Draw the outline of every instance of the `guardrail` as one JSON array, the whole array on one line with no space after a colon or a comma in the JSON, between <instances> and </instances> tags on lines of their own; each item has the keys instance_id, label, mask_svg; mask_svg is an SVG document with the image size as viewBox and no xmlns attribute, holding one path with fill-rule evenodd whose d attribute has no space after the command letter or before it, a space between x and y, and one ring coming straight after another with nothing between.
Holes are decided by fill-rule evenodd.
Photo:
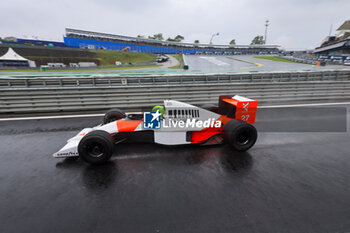
<instances>
[{"instance_id":1,"label":"guardrail","mask_svg":"<svg viewBox=\"0 0 350 233\"><path fill-rule=\"evenodd\" d=\"M279 56L287 60L289 60L295 62L307 64L314 65L316 65L317 60L312 60L299 57L287 56Z\"/></svg>"},{"instance_id":2,"label":"guardrail","mask_svg":"<svg viewBox=\"0 0 350 233\"><path fill-rule=\"evenodd\" d=\"M32 79L20 78L12 78L0 79L0 115L15 113L26 113L78 111L100 111L117 107L126 110L146 109L152 106L161 104L163 99L174 99L193 104L216 103L219 95L231 95L235 94L247 96L257 100L261 103L297 101L342 100L350 100L350 71L329 71L327 72L303 72L289 73L285 72L273 73L239 74L193 75L181 76L177 75L169 76L138 76L74 78L36 78Z\"/></svg>"},{"instance_id":3,"label":"guardrail","mask_svg":"<svg viewBox=\"0 0 350 233\"><path fill-rule=\"evenodd\" d=\"M119 65L109 65L101 66L77 67L72 67L68 66L64 67L46 67L46 71L49 72L60 70L63 71L67 70L68 71L79 71L83 72L87 70L91 70L102 69L113 69L123 67L127 67L144 66L157 65L157 62L153 61L150 61L146 62L141 62L133 64L132 63ZM40 67L21 67L21 70L25 70L32 71L40 72ZM0 72L4 72L4 70L11 70L15 73L17 69L18 71L18 67L0 67ZM45 72L41 73L45 75Z\"/></svg>"},{"instance_id":4,"label":"guardrail","mask_svg":"<svg viewBox=\"0 0 350 233\"><path fill-rule=\"evenodd\" d=\"M323 61L326 62L327 65L344 65L344 60L339 60L331 59L325 58L327 59L321 59L323 58L312 56L314 57L308 56L279 56L281 57L288 60L295 62L308 64L313 65L317 65L315 64L319 61Z\"/></svg>"},{"instance_id":5,"label":"guardrail","mask_svg":"<svg viewBox=\"0 0 350 233\"><path fill-rule=\"evenodd\" d=\"M194 84L231 83L246 83L269 82L298 82L305 81L309 82L316 81L345 81L350 80L350 70L325 70L323 71L306 71L284 72L252 72L225 74L186 74L148 75L140 75L118 76L114 75L110 76L106 75L93 75L86 77L79 77L75 76L71 77L31 77L27 78L18 77L0 78L0 89L15 88L34 88L63 87L95 87L138 86L171 85Z\"/></svg>"}]
</instances>

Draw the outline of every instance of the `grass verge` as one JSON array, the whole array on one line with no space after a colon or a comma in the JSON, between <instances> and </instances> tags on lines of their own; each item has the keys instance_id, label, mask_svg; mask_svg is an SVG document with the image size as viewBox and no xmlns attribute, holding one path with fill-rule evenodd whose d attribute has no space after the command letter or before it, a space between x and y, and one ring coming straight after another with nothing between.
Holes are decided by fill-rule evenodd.
<instances>
[{"instance_id":1,"label":"grass verge","mask_svg":"<svg viewBox=\"0 0 350 233\"><path fill-rule=\"evenodd\" d=\"M179 65L174 66L170 67L167 68L174 69L183 69L183 67L184 65L182 56L178 55L180 54L174 54L176 55L172 55L177 61L178 59Z\"/></svg>"},{"instance_id":2,"label":"grass verge","mask_svg":"<svg viewBox=\"0 0 350 233\"><path fill-rule=\"evenodd\" d=\"M290 60L279 57L271 56L255 56L252 58L260 59L269 60L279 62L295 63L299 63L298 62L290 61Z\"/></svg>"},{"instance_id":3,"label":"grass verge","mask_svg":"<svg viewBox=\"0 0 350 233\"><path fill-rule=\"evenodd\" d=\"M90 52L92 52L96 54L101 66L108 65L115 65L115 61L119 61L123 64L127 64L131 63L135 64L136 63L154 61L156 60L156 56L155 54L143 53L125 52L119 51L112 51L94 50L90 50Z\"/></svg>"},{"instance_id":4,"label":"grass verge","mask_svg":"<svg viewBox=\"0 0 350 233\"><path fill-rule=\"evenodd\" d=\"M61 72L80 71L93 71L112 70L125 70L136 69L147 68L158 67L162 65L149 65L147 66L135 66L121 67L103 68L99 68L81 69L56 69L48 70L41 73L57 72ZM14 70L10 69L12 70L0 70L0 74L2 72L40 72L40 70L39 69L31 70Z\"/></svg>"}]
</instances>

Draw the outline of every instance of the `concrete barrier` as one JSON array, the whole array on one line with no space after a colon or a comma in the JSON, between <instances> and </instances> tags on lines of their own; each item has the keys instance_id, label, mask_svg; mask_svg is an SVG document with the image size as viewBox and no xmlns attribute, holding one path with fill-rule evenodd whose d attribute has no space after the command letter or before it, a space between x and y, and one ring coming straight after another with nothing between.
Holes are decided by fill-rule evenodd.
<instances>
[{"instance_id":1,"label":"concrete barrier","mask_svg":"<svg viewBox=\"0 0 350 233\"><path fill-rule=\"evenodd\" d=\"M250 97L257 100L262 104L316 101L339 101L350 100L350 71L328 71L326 72L298 72L294 73L282 72L250 74L246 73L236 74L194 75L181 76L177 75L169 76L137 76L74 78L38 78L34 79L22 78L14 78L0 79L0 115L31 113L101 111L117 107L128 111L144 109L161 104L163 99L174 99L194 104L216 103L219 95L232 95L236 94Z\"/></svg>"}]
</instances>

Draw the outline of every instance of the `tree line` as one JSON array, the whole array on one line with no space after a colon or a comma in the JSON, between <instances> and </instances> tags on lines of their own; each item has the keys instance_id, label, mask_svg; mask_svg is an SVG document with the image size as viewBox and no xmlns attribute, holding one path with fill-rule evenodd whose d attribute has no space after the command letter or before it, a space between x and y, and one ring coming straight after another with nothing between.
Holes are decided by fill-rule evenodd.
<instances>
[{"instance_id":1,"label":"tree line","mask_svg":"<svg viewBox=\"0 0 350 233\"><path fill-rule=\"evenodd\" d=\"M176 42L180 42L184 40L185 39L184 36L180 35L178 35L173 38L168 37L166 40L164 38L162 33L157 33L152 36L148 36L148 39L163 41ZM261 45L265 44L265 41L263 36L257 35L259 36L254 37L250 44L251 45ZM236 41L237 40L233 39L228 43L231 45L236 45ZM146 37L142 35L139 35L136 37L141 38L146 38ZM194 43L198 44L201 42L198 40L194 40Z\"/></svg>"},{"instance_id":2,"label":"tree line","mask_svg":"<svg viewBox=\"0 0 350 233\"><path fill-rule=\"evenodd\" d=\"M184 40L184 37L181 35L177 35L176 37L172 38L168 37L165 41L176 42L180 42ZM157 33L152 36L148 36L148 39L150 39L162 41L164 40L163 34L161 33ZM136 37L141 38L146 38L146 37L142 35L139 35Z\"/></svg>"}]
</instances>

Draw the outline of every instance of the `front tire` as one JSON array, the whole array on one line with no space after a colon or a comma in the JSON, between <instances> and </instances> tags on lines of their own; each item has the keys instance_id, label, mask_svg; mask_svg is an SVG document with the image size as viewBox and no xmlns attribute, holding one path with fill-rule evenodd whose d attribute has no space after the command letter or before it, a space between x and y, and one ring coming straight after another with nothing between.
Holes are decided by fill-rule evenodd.
<instances>
[{"instance_id":1,"label":"front tire","mask_svg":"<svg viewBox=\"0 0 350 233\"><path fill-rule=\"evenodd\" d=\"M232 149L239 151L246 151L252 147L255 143L257 139L257 132L256 128L252 125L241 120L240 120L235 119L230 121L224 125L222 134L225 141Z\"/></svg>"},{"instance_id":2,"label":"front tire","mask_svg":"<svg viewBox=\"0 0 350 233\"><path fill-rule=\"evenodd\" d=\"M101 130L97 130L89 133L82 138L78 146L78 152L80 157L85 161L91 164L102 164L108 161L112 155L114 151L114 143L109 133L106 132Z\"/></svg>"}]
</instances>

